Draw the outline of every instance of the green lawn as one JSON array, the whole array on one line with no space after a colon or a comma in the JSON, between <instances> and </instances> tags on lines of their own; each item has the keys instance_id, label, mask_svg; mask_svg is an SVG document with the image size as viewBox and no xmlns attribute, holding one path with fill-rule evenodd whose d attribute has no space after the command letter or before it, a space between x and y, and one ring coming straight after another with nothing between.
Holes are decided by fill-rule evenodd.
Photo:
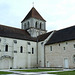
<instances>
[{"instance_id":1,"label":"green lawn","mask_svg":"<svg viewBox=\"0 0 75 75\"><path fill-rule=\"evenodd\" d=\"M48 71L58 71L55 69L28 69L26 70L15 70L13 71L17 71L28 72L37 72Z\"/></svg>"},{"instance_id":2,"label":"green lawn","mask_svg":"<svg viewBox=\"0 0 75 75\"><path fill-rule=\"evenodd\" d=\"M8 72L0 71L0 74L14 74L12 72Z\"/></svg>"},{"instance_id":3,"label":"green lawn","mask_svg":"<svg viewBox=\"0 0 75 75\"><path fill-rule=\"evenodd\" d=\"M49 73L47 74L52 74L63 75L75 75L75 71L63 71L65 72L61 72Z\"/></svg>"}]
</instances>

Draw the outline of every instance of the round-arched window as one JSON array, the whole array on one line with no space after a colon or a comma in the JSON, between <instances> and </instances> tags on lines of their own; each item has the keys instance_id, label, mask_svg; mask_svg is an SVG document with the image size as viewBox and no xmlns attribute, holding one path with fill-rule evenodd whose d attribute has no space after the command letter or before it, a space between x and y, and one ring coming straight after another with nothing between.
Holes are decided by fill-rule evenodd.
<instances>
[{"instance_id":1,"label":"round-arched window","mask_svg":"<svg viewBox=\"0 0 75 75\"><path fill-rule=\"evenodd\" d=\"M37 28L37 23L38 25L37 21L35 24L35 28Z\"/></svg>"},{"instance_id":2,"label":"round-arched window","mask_svg":"<svg viewBox=\"0 0 75 75\"><path fill-rule=\"evenodd\" d=\"M21 45L20 49L20 53L23 53L23 47Z\"/></svg>"},{"instance_id":3,"label":"round-arched window","mask_svg":"<svg viewBox=\"0 0 75 75\"><path fill-rule=\"evenodd\" d=\"M42 29L42 23L40 23L40 29Z\"/></svg>"},{"instance_id":4,"label":"round-arched window","mask_svg":"<svg viewBox=\"0 0 75 75\"><path fill-rule=\"evenodd\" d=\"M8 52L8 45L5 45L5 51Z\"/></svg>"},{"instance_id":5,"label":"round-arched window","mask_svg":"<svg viewBox=\"0 0 75 75\"><path fill-rule=\"evenodd\" d=\"M75 64L75 55L73 55L73 61Z\"/></svg>"},{"instance_id":6,"label":"round-arched window","mask_svg":"<svg viewBox=\"0 0 75 75\"><path fill-rule=\"evenodd\" d=\"M26 22L24 25L24 29L26 29Z\"/></svg>"},{"instance_id":7,"label":"round-arched window","mask_svg":"<svg viewBox=\"0 0 75 75\"><path fill-rule=\"evenodd\" d=\"M30 24L28 20L28 29Z\"/></svg>"}]
</instances>

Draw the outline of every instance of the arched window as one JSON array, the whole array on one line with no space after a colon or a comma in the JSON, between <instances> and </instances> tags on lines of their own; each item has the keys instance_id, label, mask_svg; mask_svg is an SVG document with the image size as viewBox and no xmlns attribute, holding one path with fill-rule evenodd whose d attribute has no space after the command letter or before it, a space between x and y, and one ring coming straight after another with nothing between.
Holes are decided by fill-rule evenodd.
<instances>
[{"instance_id":1,"label":"arched window","mask_svg":"<svg viewBox=\"0 0 75 75\"><path fill-rule=\"evenodd\" d=\"M20 49L20 53L23 53L23 47L21 45Z\"/></svg>"},{"instance_id":2,"label":"arched window","mask_svg":"<svg viewBox=\"0 0 75 75\"><path fill-rule=\"evenodd\" d=\"M8 45L5 45L5 51L8 52Z\"/></svg>"},{"instance_id":3,"label":"arched window","mask_svg":"<svg viewBox=\"0 0 75 75\"><path fill-rule=\"evenodd\" d=\"M28 27L29 29L29 25L30 25L28 20Z\"/></svg>"},{"instance_id":4,"label":"arched window","mask_svg":"<svg viewBox=\"0 0 75 75\"><path fill-rule=\"evenodd\" d=\"M42 23L40 23L40 29L42 29Z\"/></svg>"},{"instance_id":5,"label":"arched window","mask_svg":"<svg viewBox=\"0 0 75 75\"><path fill-rule=\"evenodd\" d=\"M32 54L34 54L34 48L32 48Z\"/></svg>"},{"instance_id":6,"label":"arched window","mask_svg":"<svg viewBox=\"0 0 75 75\"><path fill-rule=\"evenodd\" d=\"M26 29L26 22L24 25L24 29Z\"/></svg>"},{"instance_id":7,"label":"arched window","mask_svg":"<svg viewBox=\"0 0 75 75\"><path fill-rule=\"evenodd\" d=\"M37 21L35 24L35 28L37 28Z\"/></svg>"},{"instance_id":8,"label":"arched window","mask_svg":"<svg viewBox=\"0 0 75 75\"><path fill-rule=\"evenodd\" d=\"M73 61L75 64L75 55L73 55Z\"/></svg>"}]
</instances>

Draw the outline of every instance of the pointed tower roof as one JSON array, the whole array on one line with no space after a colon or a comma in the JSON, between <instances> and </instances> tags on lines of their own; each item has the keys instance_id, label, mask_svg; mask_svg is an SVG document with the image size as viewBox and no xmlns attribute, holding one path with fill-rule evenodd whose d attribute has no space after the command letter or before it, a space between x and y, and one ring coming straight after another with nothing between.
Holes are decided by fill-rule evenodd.
<instances>
[{"instance_id":1,"label":"pointed tower roof","mask_svg":"<svg viewBox=\"0 0 75 75\"><path fill-rule=\"evenodd\" d=\"M22 22L32 17L38 19L45 21L43 18L33 6L32 8L27 15L21 22Z\"/></svg>"}]
</instances>

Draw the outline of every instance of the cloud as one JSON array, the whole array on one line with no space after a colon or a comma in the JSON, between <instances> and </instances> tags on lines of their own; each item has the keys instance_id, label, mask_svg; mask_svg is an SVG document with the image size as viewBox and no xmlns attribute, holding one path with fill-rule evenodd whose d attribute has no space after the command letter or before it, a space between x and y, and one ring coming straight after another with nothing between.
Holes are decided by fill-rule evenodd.
<instances>
[{"instance_id":1,"label":"cloud","mask_svg":"<svg viewBox=\"0 0 75 75\"><path fill-rule=\"evenodd\" d=\"M12 26L19 27L20 27L20 23L24 17L25 17L32 7L32 2L34 2L34 6L37 10L43 17L47 22L47 28L49 31L52 30L60 29L66 27L70 26L75 24L74 19L75 21L75 0L0 0L0 11L1 9L0 14L0 23Z\"/></svg>"}]
</instances>

